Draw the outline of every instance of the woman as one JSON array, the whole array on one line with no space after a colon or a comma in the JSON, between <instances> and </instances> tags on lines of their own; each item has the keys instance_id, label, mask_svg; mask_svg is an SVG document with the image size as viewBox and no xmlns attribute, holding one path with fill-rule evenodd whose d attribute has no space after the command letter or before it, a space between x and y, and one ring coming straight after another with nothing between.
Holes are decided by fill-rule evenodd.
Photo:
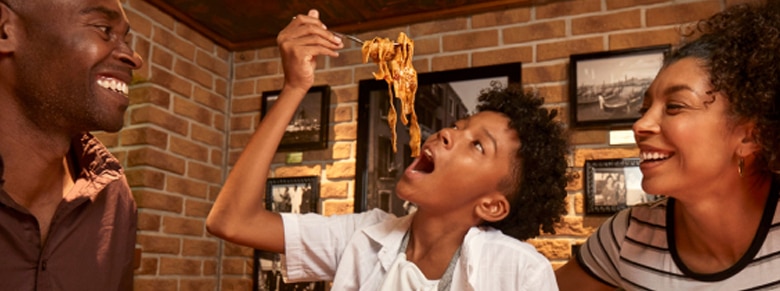
<instances>
[{"instance_id":1,"label":"woman","mask_svg":"<svg viewBox=\"0 0 780 291\"><path fill-rule=\"evenodd\" d=\"M580 250L575 259L555 272L561 290L612 290L619 288L630 290L742 290L780 287L780 256L772 255L780 252L780 212L776 211L780 186L778 155L780 151L780 103L777 91L780 87L780 11L776 0L764 5L733 7L702 22L696 28L701 36L666 56L663 67L645 95L641 118L632 126L641 154L642 188L649 193L662 194L669 198L627 209L608 219Z\"/></svg>"}]
</instances>

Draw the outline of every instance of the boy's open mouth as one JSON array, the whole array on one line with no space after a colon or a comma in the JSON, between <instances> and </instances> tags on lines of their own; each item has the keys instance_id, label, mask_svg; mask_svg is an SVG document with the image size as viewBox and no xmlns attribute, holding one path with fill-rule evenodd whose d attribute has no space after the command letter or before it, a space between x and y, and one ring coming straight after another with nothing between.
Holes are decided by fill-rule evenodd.
<instances>
[{"instance_id":1,"label":"boy's open mouth","mask_svg":"<svg viewBox=\"0 0 780 291\"><path fill-rule=\"evenodd\" d=\"M419 157L417 161L413 167L413 171L424 173L432 173L435 168L434 164L433 157L431 150L427 148L423 149L423 154Z\"/></svg>"}]
</instances>

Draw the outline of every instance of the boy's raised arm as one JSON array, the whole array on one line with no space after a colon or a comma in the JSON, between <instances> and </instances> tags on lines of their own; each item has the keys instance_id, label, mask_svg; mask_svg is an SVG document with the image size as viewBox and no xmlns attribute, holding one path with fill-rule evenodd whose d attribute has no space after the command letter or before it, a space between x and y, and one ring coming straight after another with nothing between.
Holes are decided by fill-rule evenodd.
<instances>
[{"instance_id":1,"label":"boy's raised arm","mask_svg":"<svg viewBox=\"0 0 780 291\"><path fill-rule=\"evenodd\" d=\"M288 124L300 103L313 83L317 56L322 55L335 57L339 55L335 50L343 46L340 39L334 37L318 19L319 15L316 10L312 10L306 15L299 15L277 36L285 77L285 83L277 100L261 122L231 171L208 216L206 223L208 231L214 235L234 243L274 252L284 253L284 234L281 215L265 210L264 201L265 186L271 161Z\"/></svg>"}]
</instances>

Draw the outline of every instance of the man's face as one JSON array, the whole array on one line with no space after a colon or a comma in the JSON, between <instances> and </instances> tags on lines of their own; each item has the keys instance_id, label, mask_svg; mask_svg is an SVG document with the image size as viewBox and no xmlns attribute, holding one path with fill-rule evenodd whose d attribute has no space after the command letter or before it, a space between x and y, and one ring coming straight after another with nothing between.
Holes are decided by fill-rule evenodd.
<instances>
[{"instance_id":1,"label":"man's face","mask_svg":"<svg viewBox=\"0 0 780 291\"><path fill-rule=\"evenodd\" d=\"M14 52L16 80L14 92L25 109L27 117L44 130L73 133L95 130L118 131L123 125L124 113L129 103L127 91L132 78L132 70L142 67L142 59L126 44L130 25L118 0L54 0L50 1L21 1L15 11L19 16L23 30L19 38L19 48Z\"/></svg>"}]
</instances>

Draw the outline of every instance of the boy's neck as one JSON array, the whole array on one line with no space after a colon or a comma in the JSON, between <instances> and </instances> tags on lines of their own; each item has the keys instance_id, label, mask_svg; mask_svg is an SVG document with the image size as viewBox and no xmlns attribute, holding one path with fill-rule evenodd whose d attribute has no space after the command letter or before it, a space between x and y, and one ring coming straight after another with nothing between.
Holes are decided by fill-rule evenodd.
<instances>
[{"instance_id":1,"label":"boy's neck","mask_svg":"<svg viewBox=\"0 0 780 291\"><path fill-rule=\"evenodd\" d=\"M453 224L452 220L429 219L425 216L421 216L416 213L413 219L410 227L409 240L405 253L408 261L414 263L423 273L428 279L435 280L441 278L456 251L460 248L467 233L472 226L467 224Z\"/></svg>"}]
</instances>

